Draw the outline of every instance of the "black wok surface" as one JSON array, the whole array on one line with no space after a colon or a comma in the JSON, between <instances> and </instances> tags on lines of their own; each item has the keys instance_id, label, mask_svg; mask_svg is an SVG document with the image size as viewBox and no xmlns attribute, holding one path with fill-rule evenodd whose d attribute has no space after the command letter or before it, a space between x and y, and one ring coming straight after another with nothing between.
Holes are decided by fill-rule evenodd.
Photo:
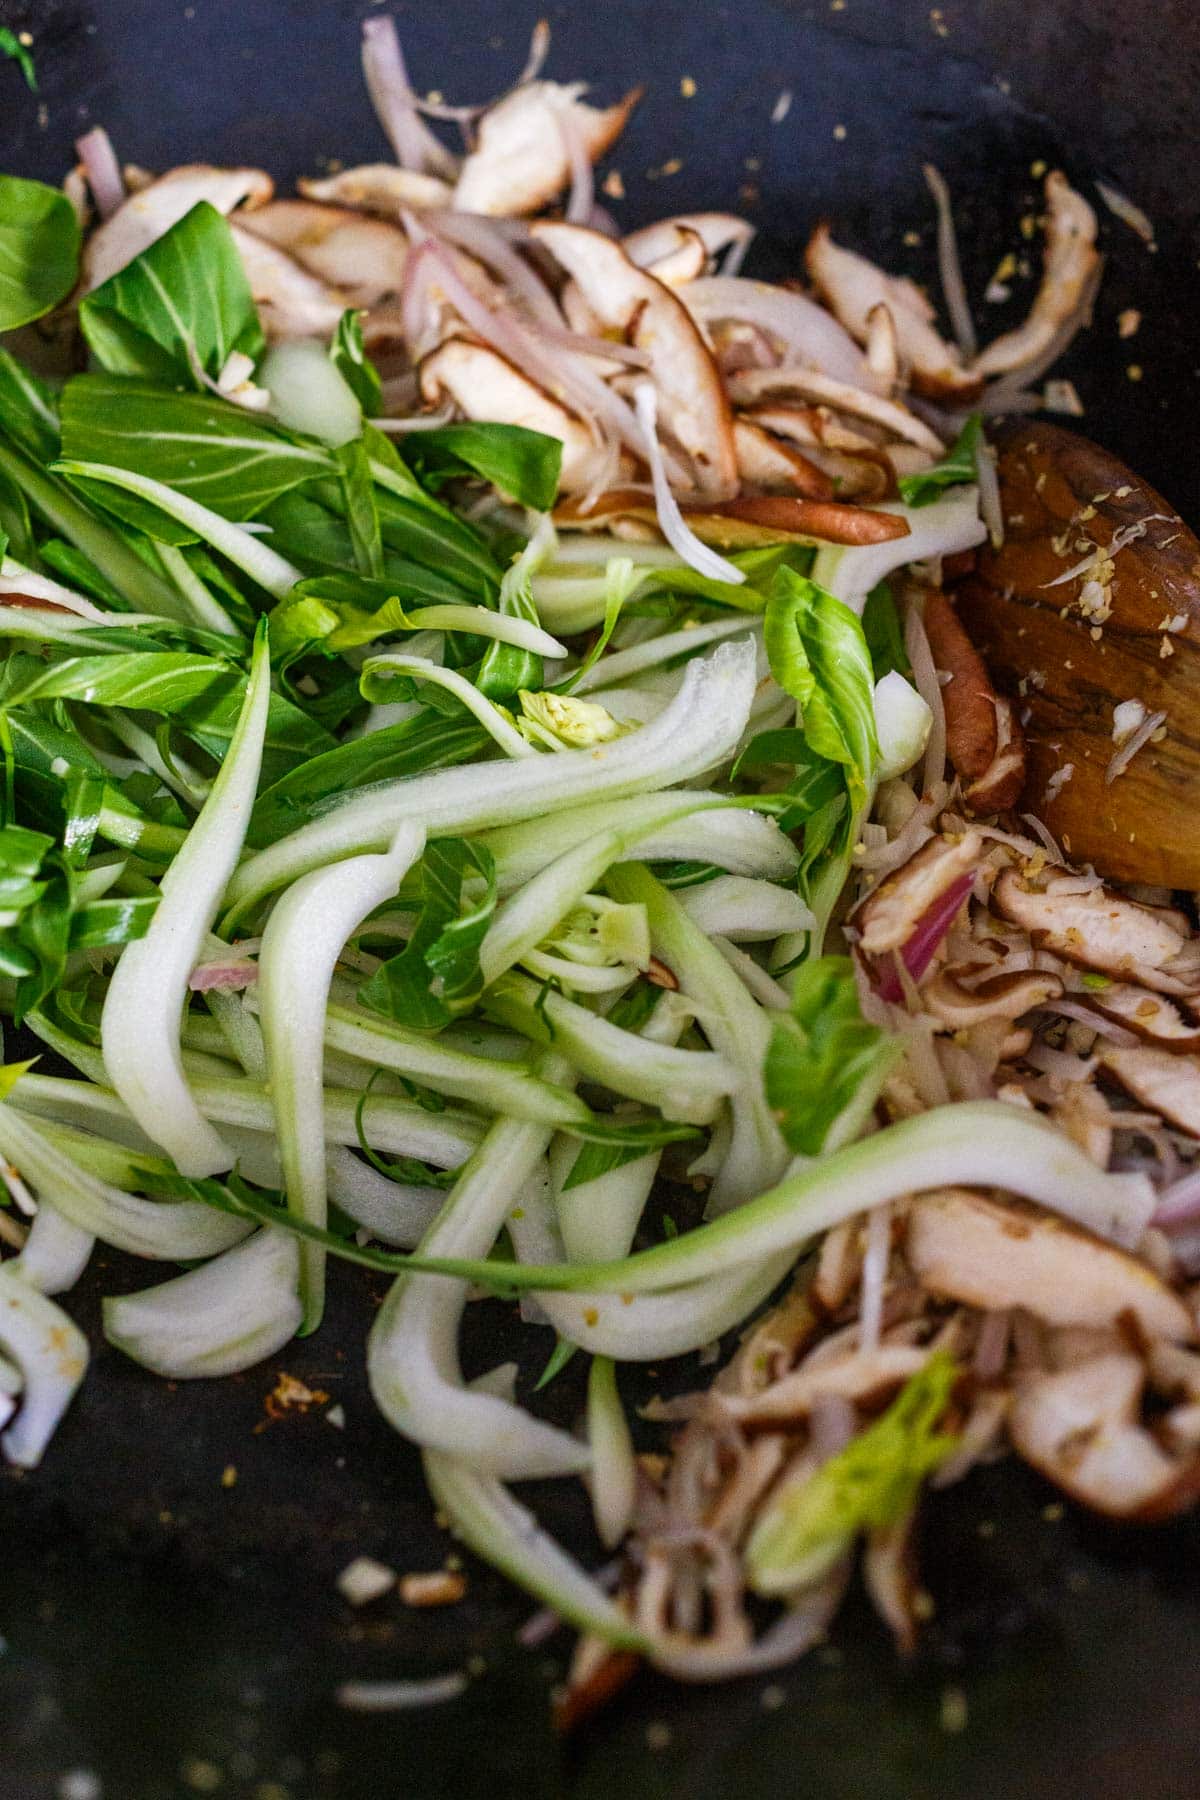
<instances>
[{"instance_id":1,"label":"black wok surface","mask_svg":"<svg viewBox=\"0 0 1200 1800\"><path fill-rule=\"evenodd\" d=\"M336 1572L362 1552L404 1570L439 1566L452 1547L434 1524L415 1455L374 1413L362 1373L363 1334L382 1287L362 1270L334 1269L327 1321L319 1335L232 1382L165 1385L101 1346L98 1296L145 1283L145 1269L102 1253L69 1305L97 1346L91 1375L38 1472L0 1471L0 1800L161 1800L207 1792L240 1800L407 1800L432 1794L687 1800L810 1794L831 1800L1184 1799L1200 1785L1200 1527L1194 1521L1126 1537L1059 1509L1042 1483L1013 1465L982 1472L927 1509L922 1567L937 1608L913 1665L903 1668L863 1601L851 1601L827 1649L779 1678L682 1691L646 1674L571 1746L553 1739L547 1697L563 1666L564 1639L527 1653L512 1640L529 1604L471 1561L467 1602L442 1612L412 1614L390 1599L355 1613L335 1593ZM823 0L819 3L597 0L553 7L552 75L593 78L605 98L642 79L648 96L616 153L631 225L680 206L735 206L762 224L753 270L786 273L822 213L890 266L929 276L933 230L919 165L934 159L955 187L969 285L976 296L1036 205L1035 162L1061 162L1078 181L1100 172L1145 206L1157 226L1157 251L1105 218L1109 267L1094 325L1063 366L1088 404L1086 428L1198 519L1200 499L1194 428L1200 354L1196 149L1200 119L1200 20L1187 0L1051 4ZM58 179L78 131L103 121L124 157L154 167L196 158L259 162L286 181L334 156L348 162L384 152L357 74L359 4L340 0L41 0L0 6L0 22L35 33L41 104L0 64L0 167ZM536 5L397 7L415 81L469 100L496 90L521 66ZM339 1680L428 1674L469 1663L474 1678L463 1700L419 1715L352 1718L331 1703ZM508 1308L490 1302L469 1312L465 1362L474 1373L531 1338ZM582 1498L563 1484L535 1497L549 1523L589 1558L597 1555ZM328 1398L272 1421L263 1405L283 1369ZM547 1396L560 1423L576 1416L581 1388L571 1369ZM639 1395L688 1382L686 1369L646 1373ZM1137 338L1118 339L1116 315L1133 306L1144 316ZM769 117L782 88L794 99L781 125ZM989 328L1011 322L1005 308L979 308ZM1018 282L1010 314L1022 311L1030 286ZM324 1417L340 1403L345 1430Z\"/></svg>"}]
</instances>

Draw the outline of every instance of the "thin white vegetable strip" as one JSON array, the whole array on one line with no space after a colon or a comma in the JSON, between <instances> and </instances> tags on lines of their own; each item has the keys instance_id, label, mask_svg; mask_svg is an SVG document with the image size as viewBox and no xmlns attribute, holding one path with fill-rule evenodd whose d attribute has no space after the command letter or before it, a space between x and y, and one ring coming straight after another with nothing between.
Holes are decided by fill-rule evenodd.
<instances>
[{"instance_id":1,"label":"thin white vegetable strip","mask_svg":"<svg viewBox=\"0 0 1200 1800\"><path fill-rule=\"evenodd\" d=\"M677 658L689 656L710 644L741 633L760 630L758 620L740 615L731 619L722 619L663 634L647 642L603 656L580 678L575 691L582 694L613 687L646 670Z\"/></svg>"},{"instance_id":2,"label":"thin white vegetable strip","mask_svg":"<svg viewBox=\"0 0 1200 1800\"><path fill-rule=\"evenodd\" d=\"M597 882L611 864L626 857L636 847L639 851L646 832L636 828L624 831L612 830L589 837L566 851L534 877L500 907L479 949L479 963L485 986L490 986L499 976L526 956ZM679 797L679 817L688 818L690 802Z\"/></svg>"},{"instance_id":3,"label":"thin white vegetable strip","mask_svg":"<svg viewBox=\"0 0 1200 1800\"><path fill-rule=\"evenodd\" d=\"M587 1427L592 1456L590 1481L594 1516L600 1541L610 1550L621 1543L633 1519L637 1485L637 1467L630 1430L621 1402L614 1365L610 1357L594 1357L589 1373L587 1397Z\"/></svg>"},{"instance_id":4,"label":"thin white vegetable strip","mask_svg":"<svg viewBox=\"0 0 1200 1800\"><path fill-rule=\"evenodd\" d=\"M192 622L203 628L236 638L241 635L238 628L198 575L194 572L180 549L160 541L156 543L155 549L164 570L180 593Z\"/></svg>"},{"instance_id":5,"label":"thin white vegetable strip","mask_svg":"<svg viewBox=\"0 0 1200 1800\"><path fill-rule=\"evenodd\" d=\"M424 848L425 834L420 826L409 822L398 829L392 846L385 855L359 857L310 874L290 887L274 908L265 928L259 959L258 996L277 1133L289 1207L307 1222L324 1228L327 1215L322 1057L327 1001L335 964L348 938L371 912L395 895L400 883ZM318 1244L304 1243L300 1257L300 1283L306 1332L316 1328L323 1309L325 1251Z\"/></svg>"},{"instance_id":6,"label":"thin white vegetable strip","mask_svg":"<svg viewBox=\"0 0 1200 1800\"><path fill-rule=\"evenodd\" d=\"M104 1331L108 1341L138 1363L167 1378L182 1379L228 1375L250 1367L281 1349L297 1331L303 1314L297 1292L299 1257L297 1240L283 1231L266 1228L198 1269L143 1291L103 1301Z\"/></svg>"},{"instance_id":7,"label":"thin white vegetable strip","mask_svg":"<svg viewBox=\"0 0 1200 1800\"><path fill-rule=\"evenodd\" d=\"M772 939L784 933L810 931L816 923L812 912L794 891L766 881L726 874L683 890L677 896L679 904L698 930L710 938L720 934L734 941Z\"/></svg>"},{"instance_id":8,"label":"thin white vegetable strip","mask_svg":"<svg viewBox=\"0 0 1200 1800\"><path fill-rule=\"evenodd\" d=\"M464 1388L457 1354L457 1336L467 1285L418 1274L398 1277L375 1320L368 1341L367 1371L374 1400L395 1428L422 1445L468 1460L472 1469L503 1478L530 1478L579 1472L589 1465L588 1447L494 1395ZM446 1205L420 1246L423 1255L486 1255L511 1213L520 1209L529 1190L547 1184L543 1159L551 1131L543 1125L501 1120L492 1126L447 1198Z\"/></svg>"},{"instance_id":9,"label":"thin white vegetable strip","mask_svg":"<svg viewBox=\"0 0 1200 1800\"><path fill-rule=\"evenodd\" d=\"M363 677L374 677L390 671L400 675L409 675L444 689L455 697L479 722L508 757L518 760L535 757L539 754L515 729L498 707L494 705L469 681L455 671L428 660L400 651L387 651L371 657L364 665Z\"/></svg>"},{"instance_id":10,"label":"thin white vegetable strip","mask_svg":"<svg viewBox=\"0 0 1200 1800\"><path fill-rule=\"evenodd\" d=\"M180 1020L188 994L188 982L242 847L260 771L270 693L269 655L265 628L257 639L244 704L225 757L208 798L160 885L160 902L145 936L125 946L110 981L101 1021L101 1044L108 1078L145 1130L170 1154L183 1175L200 1178L231 1167L232 1159L219 1135L201 1113L184 1077L179 1040Z\"/></svg>"},{"instance_id":11,"label":"thin white vegetable strip","mask_svg":"<svg viewBox=\"0 0 1200 1800\"><path fill-rule=\"evenodd\" d=\"M528 1066L505 1067L504 1063L444 1047L435 1037L353 1009L331 1004L325 1028L325 1044L373 1067L389 1068L453 1097L470 1099L488 1111L554 1126L585 1122L590 1117L587 1106L570 1093L537 1077Z\"/></svg>"},{"instance_id":12,"label":"thin white vegetable strip","mask_svg":"<svg viewBox=\"0 0 1200 1800\"><path fill-rule=\"evenodd\" d=\"M618 1361L654 1361L691 1352L715 1341L750 1315L777 1287L795 1262L796 1250L788 1248L758 1262L744 1264L682 1287L647 1293L586 1291L574 1293L538 1291L536 1305L561 1336L593 1355L608 1355ZM532 1191L517 1216L510 1217L508 1229L521 1264L553 1263L563 1255L562 1242L548 1196Z\"/></svg>"},{"instance_id":13,"label":"thin white vegetable strip","mask_svg":"<svg viewBox=\"0 0 1200 1800\"><path fill-rule=\"evenodd\" d=\"M221 515L164 484L116 466L97 463L65 462L57 465L63 472L114 485L151 502L212 546L277 599L284 599L304 574L255 535L224 519Z\"/></svg>"},{"instance_id":14,"label":"thin white vegetable strip","mask_svg":"<svg viewBox=\"0 0 1200 1800\"><path fill-rule=\"evenodd\" d=\"M67 1291L73 1287L85 1269L95 1243L94 1233L76 1224L43 1195L22 1252L11 1266L31 1285L47 1296Z\"/></svg>"},{"instance_id":15,"label":"thin white vegetable strip","mask_svg":"<svg viewBox=\"0 0 1200 1800\"><path fill-rule=\"evenodd\" d=\"M413 1157L446 1168L455 1167L473 1152L482 1131L481 1120L450 1108L434 1113L409 1100L372 1092L363 1110L364 1132L373 1149L384 1154ZM137 1143L148 1143L119 1097L95 1083L35 1075L25 1075L8 1103L14 1110L110 1132ZM274 1118L270 1098L264 1089L246 1080L196 1082L194 1091L204 1113L218 1123L274 1135ZM322 1097L326 1139L348 1147L358 1143L357 1119L361 1094L326 1088Z\"/></svg>"},{"instance_id":16,"label":"thin white vegetable strip","mask_svg":"<svg viewBox=\"0 0 1200 1800\"><path fill-rule=\"evenodd\" d=\"M575 1261L604 1261L628 1254L662 1159L662 1150L653 1150L591 1180L567 1187L566 1183L581 1149L578 1141L560 1135L552 1145L549 1161L556 1213L566 1257ZM665 991L641 1034L657 1044L674 1045L692 1020L691 1010L672 993ZM559 1253L552 1249L548 1259Z\"/></svg>"},{"instance_id":17,"label":"thin white vegetable strip","mask_svg":"<svg viewBox=\"0 0 1200 1800\"><path fill-rule=\"evenodd\" d=\"M440 603L414 609L407 615L411 624L421 630L466 632L510 645L553 660L565 659L569 654L566 646L531 621L477 606Z\"/></svg>"},{"instance_id":18,"label":"thin white vegetable strip","mask_svg":"<svg viewBox=\"0 0 1200 1800\"><path fill-rule=\"evenodd\" d=\"M559 856L596 835L614 830L638 838L641 860L706 860L733 873L783 880L794 874L800 858L793 844L772 819L743 807L731 807L726 796L697 789L686 797L694 810L680 817L680 794L667 792L579 807L556 815L552 831L540 820L532 820L480 833L477 840L495 859L498 890L503 897L531 880Z\"/></svg>"},{"instance_id":19,"label":"thin white vegetable strip","mask_svg":"<svg viewBox=\"0 0 1200 1800\"><path fill-rule=\"evenodd\" d=\"M214 1255L244 1237L250 1228L248 1222L196 1201L154 1201L118 1190L81 1166L7 1101L0 1105L0 1153L17 1168L35 1190L46 1190L55 1205L74 1225L119 1248L150 1259L184 1261Z\"/></svg>"},{"instance_id":20,"label":"thin white vegetable strip","mask_svg":"<svg viewBox=\"0 0 1200 1800\"><path fill-rule=\"evenodd\" d=\"M0 1438L0 1446L8 1460L22 1469L36 1467L85 1374L89 1356L87 1340L63 1310L21 1278L10 1265L0 1265L0 1344L20 1369L22 1378L20 1409Z\"/></svg>"},{"instance_id":21,"label":"thin white vegetable strip","mask_svg":"<svg viewBox=\"0 0 1200 1800\"><path fill-rule=\"evenodd\" d=\"M515 1500L501 1482L444 1453L427 1449L423 1457L424 1473L435 1505L444 1513L453 1531L468 1547L549 1606L565 1621L619 1649L645 1650L647 1642L617 1605L568 1553L538 1525L532 1514Z\"/></svg>"},{"instance_id":22,"label":"thin white vegetable strip","mask_svg":"<svg viewBox=\"0 0 1200 1800\"><path fill-rule=\"evenodd\" d=\"M679 898L659 883L642 864L630 863L611 872L607 886L614 899L645 904L655 952L672 971L681 989L702 1009L701 1024L711 1044L742 1076L730 1100L733 1128L729 1152L712 1186L709 1205L714 1214L738 1205L778 1179L788 1162L786 1146L765 1099L762 1070L772 1028L770 1018L686 911Z\"/></svg>"},{"instance_id":23,"label":"thin white vegetable strip","mask_svg":"<svg viewBox=\"0 0 1200 1800\"><path fill-rule=\"evenodd\" d=\"M710 1122L723 1099L739 1087L739 1072L725 1057L713 1052L685 1050L649 1043L557 993L542 994L531 980L510 973L487 995L486 1006L491 1015L543 1042L548 1036L556 1049L583 1076L607 1086L617 1093L659 1108L669 1118L699 1124Z\"/></svg>"},{"instance_id":24,"label":"thin white vegetable strip","mask_svg":"<svg viewBox=\"0 0 1200 1800\"><path fill-rule=\"evenodd\" d=\"M398 825L411 818L424 822L429 835L472 831L559 812L590 801L621 798L678 784L717 766L730 755L741 737L755 693L755 656L750 642L721 644L711 656L690 663L677 699L658 719L638 732L585 750L569 750L516 762L449 769L391 784L381 792L360 795L244 862L228 886L228 899L239 912L269 892L314 867L351 853L385 847Z\"/></svg>"},{"instance_id":25,"label":"thin white vegetable strip","mask_svg":"<svg viewBox=\"0 0 1200 1800\"><path fill-rule=\"evenodd\" d=\"M973 484L951 489L944 498L920 508L907 507L898 502L883 502L876 510L904 518L909 525L909 536L873 545L820 548L814 563L812 578L854 610L860 613L871 590L897 568L931 557L951 555L976 547L986 539L987 529L980 517L978 488Z\"/></svg>"}]
</instances>

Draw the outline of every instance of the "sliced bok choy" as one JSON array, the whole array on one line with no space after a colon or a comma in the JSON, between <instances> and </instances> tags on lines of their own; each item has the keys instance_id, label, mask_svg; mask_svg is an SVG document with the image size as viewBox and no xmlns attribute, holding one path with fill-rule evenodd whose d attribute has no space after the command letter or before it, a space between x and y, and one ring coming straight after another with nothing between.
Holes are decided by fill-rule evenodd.
<instances>
[{"instance_id":1,"label":"sliced bok choy","mask_svg":"<svg viewBox=\"0 0 1200 1800\"><path fill-rule=\"evenodd\" d=\"M145 937L126 945L110 981L102 1015L101 1040L105 1068L114 1088L150 1137L171 1155L182 1175L200 1178L230 1167L233 1159L219 1134L205 1118L190 1091L182 1066L179 1034L189 980L242 847L259 776L270 696L269 652L265 625L256 638L249 682L237 725L211 792L160 885L160 901Z\"/></svg>"},{"instance_id":2,"label":"sliced bok choy","mask_svg":"<svg viewBox=\"0 0 1200 1800\"><path fill-rule=\"evenodd\" d=\"M143 1366L171 1379L212 1377L239 1372L274 1354L295 1335L303 1315L298 1295L299 1245L285 1232L264 1228L237 1246L188 1273L154 1287L103 1301L104 1333L110 1343Z\"/></svg>"},{"instance_id":3,"label":"sliced bok choy","mask_svg":"<svg viewBox=\"0 0 1200 1800\"><path fill-rule=\"evenodd\" d=\"M22 1468L35 1468L85 1374L89 1356L86 1338L59 1306L36 1290L8 1265L0 1265L0 1345L21 1371L22 1383L18 1412L0 1437L0 1445L9 1461Z\"/></svg>"},{"instance_id":4,"label":"sliced bok choy","mask_svg":"<svg viewBox=\"0 0 1200 1800\"><path fill-rule=\"evenodd\" d=\"M271 1093L288 1203L298 1216L322 1227L327 1210L322 1058L327 1002L335 965L348 938L369 914L392 897L424 847L425 833L412 822L399 826L390 849L383 855L357 857L301 878L281 897L266 926L260 951L258 992ZM324 1257L317 1245L305 1244L301 1250L300 1275L305 1331L316 1329L323 1309Z\"/></svg>"}]
</instances>

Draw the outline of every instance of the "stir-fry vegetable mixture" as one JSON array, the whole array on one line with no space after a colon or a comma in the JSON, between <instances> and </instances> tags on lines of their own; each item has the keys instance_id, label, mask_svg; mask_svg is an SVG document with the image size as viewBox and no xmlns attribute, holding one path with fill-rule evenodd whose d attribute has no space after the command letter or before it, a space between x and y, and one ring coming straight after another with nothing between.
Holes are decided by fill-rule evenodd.
<instances>
[{"instance_id":1,"label":"stir-fry vegetable mixture","mask_svg":"<svg viewBox=\"0 0 1200 1800\"><path fill-rule=\"evenodd\" d=\"M1093 211L1057 172L1046 178L1046 274L1026 326L976 350L944 184L932 171L952 340L922 292L816 231L803 293L739 275L751 228L724 215L686 214L624 237L594 198L592 170L637 97L603 110L541 75L542 34L520 83L490 108L427 108L410 87L390 21L365 26L366 79L397 159L313 180L285 200L258 169L125 170L97 131L62 190L0 178L0 329L39 326L0 354L1 998L52 1055L3 1069L0 1444L12 1463L36 1465L84 1376L89 1350L64 1301L98 1240L166 1268L104 1308L106 1338L143 1367L176 1380L241 1371L319 1327L331 1256L396 1274L382 1310L362 1314L372 1392L390 1423L422 1450L432 1496L462 1539L582 1631L575 1692L611 1684L614 1651L702 1680L797 1656L832 1618L861 1542L866 1583L903 1644L919 1610L905 1552L919 1497L1007 1443L1083 1502L1120 1517L1158 1517L1192 1497L1200 1442L1200 1356L1187 1277L1200 1198L1188 1166L1200 1128L1200 939L1169 895L1112 893L1014 809L1025 771L1020 722L957 623L951 585L1003 523L981 414L1036 405L1035 384L1086 316L1099 271ZM480 1295L524 1296L535 1354L590 1358L584 1428L568 1433L515 1400L511 1368L467 1384L456 1349L463 1308ZM740 1345L706 1391L650 1409L680 1427L661 1455L635 1456L620 1367L705 1350L741 1327ZM617 1574L606 1583L540 1529L508 1485L534 1476L585 1480ZM461 157L430 130L428 113L463 126ZM1065 606L1101 557L1063 574Z\"/></svg>"}]
</instances>

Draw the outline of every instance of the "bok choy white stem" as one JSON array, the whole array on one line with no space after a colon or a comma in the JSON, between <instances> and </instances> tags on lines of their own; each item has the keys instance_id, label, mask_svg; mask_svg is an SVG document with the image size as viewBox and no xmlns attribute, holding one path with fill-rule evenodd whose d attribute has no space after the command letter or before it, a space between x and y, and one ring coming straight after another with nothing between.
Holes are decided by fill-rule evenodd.
<instances>
[{"instance_id":1,"label":"bok choy white stem","mask_svg":"<svg viewBox=\"0 0 1200 1800\"><path fill-rule=\"evenodd\" d=\"M103 1307L105 1338L139 1364L173 1380L237 1373L274 1354L297 1332L301 1319L301 1305L297 1293L298 1243L285 1232L264 1227L241 1244L188 1273L140 1292L104 1300Z\"/></svg>"},{"instance_id":2,"label":"bok choy white stem","mask_svg":"<svg viewBox=\"0 0 1200 1800\"><path fill-rule=\"evenodd\" d=\"M495 861L498 891L503 897L531 880L558 857L604 832L617 831L638 842L641 860L704 860L737 874L784 881L794 873L800 859L794 846L771 818L732 803L728 796L696 789L685 796L691 811L680 813L681 795L670 791L583 806L556 815L552 832L538 819L482 832L477 840L490 851Z\"/></svg>"},{"instance_id":3,"label":"bok choy white stem","mask_svg":"<svg viewBox=\"0 0 1200 1800\"><path fill-rule=\"evenodd\" d=\"M504 763L446 769L361 794L246 861L229 883L228 900L239 915L269 892L313 868L353 852L384 848L404 820L419 819L431 835L474 831L566 810L590 801L619 798L676 785L717 766L732 753L743 732L755 693L755 653L750 641L735 641L690 664L677 697L651 725L612 741L588 748Z\"/></svg>"},{"instance_id":4,"label":"bok choy white stem","mask_svg":"<svg viewBox=\"0 0 1200 1800\"><path fill-rule=\"evenodd\" d=\"M636 1496L637 1470L631 1433L622 1405L613 1361L604 1355L593 1358L589 1374L587 1397L587 1426L592 1455L590 1483L593 1509L598 1535L607 1549L614 1549L623 1540L632 1520Z\"/></svg>"},{"instance_id":5,"label":"bok choy white stem","mask_svg":"<svg viewBox=\"0 0 1200 1800\"><path fill-rule=\"evenodd\" d=\"M536 1076L528 1067L476 1056L444 1045L430 1035L351 1008L331 1004L325 1027L325 1045L374 1067L392 1069L406 1077L426 1083L442 1094L471 1101L488 1111L551 1125L583 1124L591 1117L586 1104L565 1090Z\"/></svg>"},{"instance_id":6,"label":"bok choy white stem","mask_svg":"<svg viewBox=\"0 0 1200 1800\"><path fill-rule=\"evenodd\" d=\"M37 1291L8 1265L0 1265L0 1344L21 1371L22 1383L19 1412L0 1438L7 1459L19 1467L35 1468L85 1374L89 1355L87 1339L60 1307Z\"/></svg>"},{"instance_id":7,"label":"bok choy white stem","mask_svg":"<svg viewBox=\"0 0 1200 1800\"><path fill-rule=\"evenodd\" d=\"M64 461L55 466L60 472L116 486L152 503L214 548L274 597L284 599L304 574L256 536L197 501L156 480L110 464Z\"/></svg>"},{"instance_id":8,"label":"bok choy white stem","mask_svg":"<svg viewBox=\"0 0 1200 1800\"><path fill-rule=\"evenodd\" d=\"M154 1201L115 1188L72 1158L9 1102L0 1103L0 1153L13 1164L36 1191L44 1191L72 1224L112 1245L148 1259L185 1261L214 1255L247 1235L248 1222L195 1201Z\"/></svg>"},{"instance_id":9,"label":"bok choy white stem","mask_svg":"<svg viewBox=\"0 0 1200 1800\"><path fill-rule=\"evenodd\" d=\"M493 1394L463 1387L456 1342L467 1286L419 1274L398 1277L376 1318L368 1342L368 1373L374 1400L395 1428L423 1446L470 1459L473 1468L503 1478L530 1478L583 1471L590 1461L587 1446ZM420 1249L423 1255L486 1255L511 1214L520 1210L529 1191L547 1185L543 1159L551 1131L538 1124L501 1120L494 1124L465 1168Z\"/></svg>"},{"instance_id":10,"label":"bok choy white stem","mask_svg":"<svg viewBox=\"0 0 1200 1800\"><path fill-rule=\"evenodd\" d=\"M541 993L533 980L511 973L501 978L485 998L486 1009L492 1017L528 1035L534 1042L551 1043L583 1077L600 1082L617 1093L659 1108L667 1118L698 1124L711 1122L723 1099L739 1087L738 1070L721 1054L654 1044L597 1016L584 1006L553 992Z\"/></svg>"},{"instance_id":11,"label":"bok choy white stem","mask_svg":"<svg viewBox=\"0 0 1200 1800\"><path fill-rule=\"evenodd\" d=\"M742 1075L731 1095L732 1130L729 1151L715 1179L710 1198L710 1211L717 1214L750 1198L779 1178L788 1162L788 1151L765 1098L762 1070L771 1031L771 1019L673 893L662 886L642 863L627 863L609 871L607 889L619 901L645 904L655 953L671 969L682 991L696 1003L701 1025L712 1046Z\"/></svg>"},{"instance_id":12,"label":"bok choy white stem","mask_svg":"<svg viewBox=\"0 0 1200 1800\"><path fill-rule=\"evenodd\" d=\"M94 1233L76 1224L43 1195L23 1249L12 1266L31 1285L47 1296L67 1291L75 1285L87 1264L95 1242Z\"/></svg>"},{"instance_id":13,"label":"bok choy white stem","mask_svg":"<svg viewBox=\"0 0 1200 1800\"><path fill-rule=\"evenodd\" d=\"M424 849L425 833L418 824L401 825L387 854L354 858L301 878L282 896L267 922L260 951L258 993L271 1092L289 1207L300 1217L323 1228L327 1214L325 1147L322 1108L322 1046L329 989L337 959L346 941L368 915L395 894L403 878ZM305 1332L315 1329L323 1311L324 1253L318 1245L305 1243L300 1255L300 1284Z\"/></svg>"},{"instance_id":14,"label":"bok choy white stem","mask_svg":"<svg viewBox=\"0 0 1200 1800\"><path fill-rule=\"evenodd\" d=\"M422 1460L433 1503L445 1514L452 1530L467 1546L553 1609L561 1619L619 1649L645 1651L647 1642L620 1608L569 1554L539 1526L532 1514L516 1501L500 1481L445 1453L427 1448Z\"/></svg>"},{"instance_id":15,"label":"bok choy white stem","mask_svg":"<svg viewBox=\"0 0 1200 1800\"><path fill-rule=\"evenodd\" d=\"M188 996L188 982L240 854L258 782L270 696L270 666L265 624L256 638L245 700L226 754L206 802L160 884L160 900L146 935L125 946L110 981L101 1020L101 1045L108 1079L146 1132L171 1155L182 1175L200 1178L229 1168L233 1162L226 1145L198 1107L184 1075L179 1038L181 1015Z\"/></svg>"}]
</instances>

